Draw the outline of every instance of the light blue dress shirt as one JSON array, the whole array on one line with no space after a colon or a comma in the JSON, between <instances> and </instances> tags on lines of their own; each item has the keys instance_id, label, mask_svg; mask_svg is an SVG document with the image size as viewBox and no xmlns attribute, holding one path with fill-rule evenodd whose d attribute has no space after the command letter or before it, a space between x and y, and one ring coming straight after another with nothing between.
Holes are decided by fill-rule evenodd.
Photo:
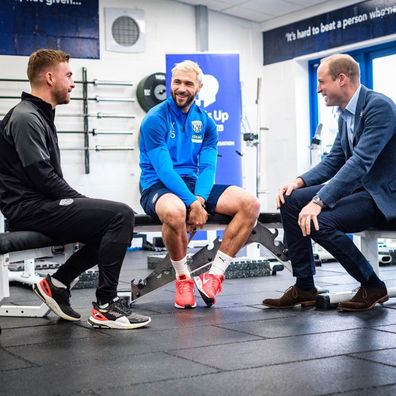
<instances>
[{"instance_id":1,"label":"light blue dress shirt","mask_svg":"<svg viewBox=\"0 0 396 396\"><path fill-rule=\"evenodd\" d=\"M353 151L353 139L354 135L353 135L355 124L355 116L357 104L361 88L360 84L359 86L350 100L344 110L338 109L338 113L342 118L345 121L344 126L346 123L347 133L348 139L351 151Z\"/></svg>"}]
</instances>

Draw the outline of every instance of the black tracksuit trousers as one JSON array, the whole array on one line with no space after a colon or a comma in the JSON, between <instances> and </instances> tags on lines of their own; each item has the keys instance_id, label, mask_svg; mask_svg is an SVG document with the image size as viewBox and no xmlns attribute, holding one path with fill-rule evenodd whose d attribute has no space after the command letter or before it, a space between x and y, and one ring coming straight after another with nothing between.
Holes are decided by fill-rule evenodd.
<instances>
[{"instance_id":1,"label":"black tracksuit trousers","mask_svg":"<svg viewBox=\"0 0 396 396\"><path fill-rule=\"evenodd\" d=\"M82 248L71 256L53 275L56 279L68 286L76 278L82 273L93 266L98 265L99 271L99 282L96 294L97 301L102 304L112 301L117 295L117 287L121 268L125 254L133 236L134 216L133 210L127 205L122 203L98 199L84 198L69 199L50 201L33 202L27 211L24 206L23 214L16 220L9 220L10 230L28 230L41 232L61 243L80 242L84 244Z\"/></svg>"}]
</instances>

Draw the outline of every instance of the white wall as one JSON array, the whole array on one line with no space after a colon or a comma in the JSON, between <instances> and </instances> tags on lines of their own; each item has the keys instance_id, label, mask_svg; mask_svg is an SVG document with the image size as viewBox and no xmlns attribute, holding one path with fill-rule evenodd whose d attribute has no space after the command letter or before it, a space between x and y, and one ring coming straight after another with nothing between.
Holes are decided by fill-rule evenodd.
<instances>
[{"instance_id":1,"label":"white wall","mask_svg":"<svg viewBox=\"0 0 396 396\"><path fill-rule=\"evenodd\" d=\"M270 129L262 134L261 151L265 160L262 165L263 189L266 193L260 199L265 210L275 210L274 198L277 190L281 183L293 178L299 170L308 167L305 158L301 158L301 154L308 145L309 134L308 91L308 85L307 68L293 60L265 66L263 70L263 92L262 115L263 124Z\"/></svg>"},{"instance_id":2,"label":"white wall","mask_svg":"<svg viewBox=\"0 0 396 396\"><path fill-rule=\"evenodd\" d=\"M99 0L100 39L100 60L75 59L71 61L75 74L75 80L81 80L81 67L87 67L89 80L95 79L110 80L129 80L135 83L135 87L97 87L89 86L89 96L102 96L135 97L136 84L143 78L154 72L165 72L165 53L196 52L195 15L194 7L170 0ZM117 152L90 152L90 174L84 174L84 152L62 151L62 164L65 177L73 187L89 196L117 200L127 203L140 213L138 182L139 178L138 151ZM239 52L241 56L241 78L245 83L244 99L248 108L254 108L254 96L250 91L255 89L254 81L259 75L262 63L261 48L261 32L259 25L233 17L229 17L209 11L209 52ZM121 8L135 8L144 10L146 25L146 47L144 53L128 54L106 51L105 46L104 7ZM137 103L114 103L89 101L89 113L104 112L137 114L135 120L100 119L89 118L90 129L130 129L136 133L132 136L90 136L90 146L133 146L137 148L137 134L140 122L145 113ZM10 56L0 56L1 78L25 78L28 57ZM84 147L83 135L69 135L59 134L60 148ZM82 118L68 119L59 117L55 120L59 130L77 130L83 127ZM0 95L19 95L22 89L29 90L28 84L0 83ZM57 113L82 113L82 103L73 101L68 106L58 106ZM1 100L0 105L0 113L4 113L18 100L10 101ZM81 86L77 86L72 96L81 96ZM254 173L250 177L254 181Z\"/></svg>"},{"instance_id":3,"label":"white wall","mask_svg":"<svg viewBox=\"0 0 396 396\"><path fill-rule=\"evenodd\" d=\"M239 52L240 56L240 73L243 117L247 120L251 128L251 133L257 131L257 107L255 103L256 99L257 80L261 75L263 59L262 50L262 32L258 24L252 23L246 20L231 17L215 12L209 12L209 52ZM252 193L256 194L256 152L254 147L248 146L242 141L242 148L243 158L242 162L243 172L243 186Z\"/></svg>"}]
</instances>

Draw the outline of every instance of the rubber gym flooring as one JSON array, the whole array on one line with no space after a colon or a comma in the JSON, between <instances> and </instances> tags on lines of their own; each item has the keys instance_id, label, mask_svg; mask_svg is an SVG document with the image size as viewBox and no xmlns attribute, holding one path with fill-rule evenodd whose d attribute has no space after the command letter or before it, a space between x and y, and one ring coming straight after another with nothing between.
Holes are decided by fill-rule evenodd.
<instances>
[{"instance_id":1,"label":"rubber gym flooring","mask_svg":"<svg viewBox=\"0 0 396 396\"><path fill-rule=\"evenodd\" d=\"M173 283L149 294L135 303L135 312L152 316L152 322L148 328L126 331L93 329L86 323L95 289L73 290L72 295L72 306L84 316L81 322L74 323L58 320L51 312L47 318L0 318L0 395L99 395L103 396L140 395L288 395L396 395L396 297L370 311L361 313L339 313L334 310L307 309L272 310L261 307L263 297L277 296L294 282L291 274L285 269L274 276L227 280L216 305L208 310L197 293L198 307L194 310L178 310L173 307ZM334 291L348 290L357 286L337 263L329 263L317 268L316 285ZM150 252L128 252L122 271L120 289L127 289L132 277L142 278L148 273L146 257ZM35 304L40 302L28 287L12 286L8 303ZM396 266L381 267L381 277L390 284L396 284Z\"/></svg>"}]
</instances>

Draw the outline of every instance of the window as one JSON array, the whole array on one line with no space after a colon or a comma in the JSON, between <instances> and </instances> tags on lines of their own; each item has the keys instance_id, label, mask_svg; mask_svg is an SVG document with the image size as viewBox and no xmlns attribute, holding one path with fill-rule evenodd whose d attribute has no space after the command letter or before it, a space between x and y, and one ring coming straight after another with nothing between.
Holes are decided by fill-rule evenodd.
<instances>
[{"instance_id":1,"label":"window","mask_svg":"<svg viewBox=\"0 0 396 396\"><path fill-rule=\"evenodd\" d=\"M347 52L360 64L361 82L367 87L383 93L391 98L396 102L396 42L393 42L356 51ZM320 151L320 155L326 155L330 150L335 137L338 131L336 107L327 107L322 96L317 94L317 69L319 65L320 58L309 62L309 79L310 101L310 110L311 118L310 127L311 141L319 124L323 126L319 137L321 142L320 146L315 148Z\"/></svg>"},{"instance_id":2,"label":"window","mask_svg":"<svg viewBox=\"0 0 396 396\"><path fill-rule=\"evenodd\" d=\"M372 62L373 78L373 89L379 92L383 93L391 98L396 103L396 78L394 77L396 69L396 54L375 58L374 58ZM393 77L393 83L391 82L389 77Z\"/></svg>"}]
</instances>

